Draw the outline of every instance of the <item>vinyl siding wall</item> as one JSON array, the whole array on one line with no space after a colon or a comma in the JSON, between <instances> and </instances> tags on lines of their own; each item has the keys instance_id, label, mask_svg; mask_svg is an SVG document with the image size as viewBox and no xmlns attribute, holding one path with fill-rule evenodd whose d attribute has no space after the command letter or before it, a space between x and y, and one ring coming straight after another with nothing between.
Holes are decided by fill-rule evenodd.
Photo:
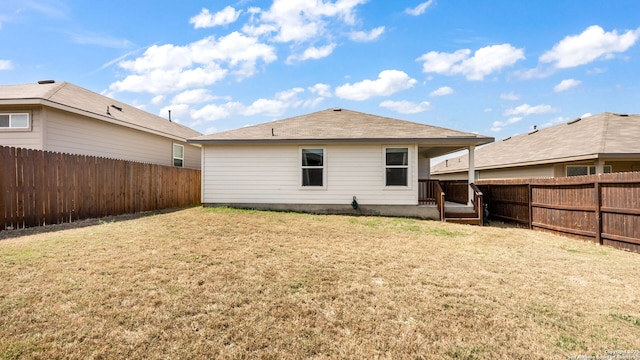
<instances>
[{"instance_id":1,"label":"vinyl siding wall","mask_svg":"<svg viewBox=\"0 0 640 360\"><path fill-rule=\"evenodd\" d=\"M8 107L0 107L0 112L7 113L15 113L26 112L30 113L30 122L31 128L27 130L0 130L0 145L4 146L24 148L39 150L43 150L43 139L42 114L43 110L39 107L20 108Z\"/></svg>"},{"instance_id":2,"label":"vinyl siding wall","mask_svg":"<svg viewBox=\"0 0 640 360\"><path fill-rule=\"evenodd\" d=\"M44 142L44 150L75 154L79 154L150 163L171 166L173 161L173 143L184 145L185 149L185 167L194 168L200 168L200 148L193 145L132 129L53 109L47 109Z\"/></svg>"},{"instance_id":3,"label":"vinyl siding wall","mask_svg":"<svg viewBox=\"0 0 640 360\"><path fill-rule=\"evenodd\" d=\"M255 145L203 146L203 202L208 204L223 203L298 204L350 204L355 195L360 204L379 205L418 205L416 145L393 145L393 147L409 147L409 186L405 188L385 188L384 144L328 144L304 145L305 148L324 148L325 172L325 187L321 189L301 186L301 174L300 145Z\"/></svg>"}]
</instances>

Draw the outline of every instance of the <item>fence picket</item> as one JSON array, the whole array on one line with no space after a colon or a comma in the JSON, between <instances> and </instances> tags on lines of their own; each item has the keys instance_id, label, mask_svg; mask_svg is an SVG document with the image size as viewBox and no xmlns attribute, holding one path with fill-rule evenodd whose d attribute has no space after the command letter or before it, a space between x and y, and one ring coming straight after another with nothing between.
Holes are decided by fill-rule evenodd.
<instances>
[{"instance_id":1,"label":"fence picket","mask_svg":"<svg viewBox=\"0 0 640 360\"><path fill-rule=\"evenodd\" d=\"M29 227L47 224L70 222L87 218L157 210L173 207L193 206L200 203L201 170L187 169L78 155L72 155L0 146L0 230Z\"/></svg>"},{"instance_id":2,"label":"fence picket","mask_svg":"<svg viewBox=\"0 0 640 360\"><path fill-rule=\"evenodd\" d=\"M509 221L515 220L526 224L532 228L554 232L640 253L640 172L632 172L573 177L533 179L493 180L481 180L476 183L485 194L485 200L489 205L492 217ZM531 208L526 216L520 209L524 206ZM531 195L527 199L522 196L529 189Z\"/></svg>"}]
</instances>

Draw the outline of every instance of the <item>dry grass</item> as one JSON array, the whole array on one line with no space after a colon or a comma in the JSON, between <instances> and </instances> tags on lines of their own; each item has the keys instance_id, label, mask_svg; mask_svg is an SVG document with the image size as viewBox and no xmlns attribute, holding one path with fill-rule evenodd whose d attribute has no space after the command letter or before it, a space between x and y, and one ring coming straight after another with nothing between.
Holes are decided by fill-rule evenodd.
<instances>
[{"instance_id":1,"label":"dry grass","mask_svg":"<svg viewBox=\"0 0 640 360\"><path fill-rule=\"evenodd\" d=\"M195 208L164 214L0 240L0 358L356 358L563 359L571 355L605 355L608 349L640 349L640 255L529 230L509 228L485 228L406 219L308 215L298 214Z\"/></svg>"}]
</instances>

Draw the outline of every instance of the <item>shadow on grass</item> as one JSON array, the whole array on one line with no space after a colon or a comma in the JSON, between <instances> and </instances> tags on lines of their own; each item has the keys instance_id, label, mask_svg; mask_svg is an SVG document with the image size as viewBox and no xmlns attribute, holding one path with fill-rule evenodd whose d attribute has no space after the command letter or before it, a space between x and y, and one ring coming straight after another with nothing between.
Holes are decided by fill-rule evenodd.
<instances>
[{"instance_id":1,"label":"shadow on grass","mask_svg":"<svg viewBox=\"0 0 640 360\"><path fill-rule=\"evenodd\" d=\"M18 229L14 229L0 230L0 241L3 240L38 234L49 233L70 229L75 229L98 225L108 222L118 222L132 220L160 214L165 214L179 211L192 207L182 207L153 211L149 211L130 214L126 214L96 218L84 219L75 221L68 223L55 224L33 227Z\"/></svg>"}]
</instances>

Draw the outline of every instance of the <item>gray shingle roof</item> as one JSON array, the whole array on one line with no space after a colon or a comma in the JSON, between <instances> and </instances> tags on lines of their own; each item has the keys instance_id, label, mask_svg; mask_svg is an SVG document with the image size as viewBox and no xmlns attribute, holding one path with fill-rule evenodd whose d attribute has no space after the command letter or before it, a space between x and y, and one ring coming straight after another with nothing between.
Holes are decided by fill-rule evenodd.
<instances>
[{"instance_id":1,"label":"gray shingle roof","mask_svg":"<svg viewBox=\"0 0 640 360\"><path fill-rule=\"evenodd\" d=\"M12 85L0 86L0 104L40 104L57 107L65 110L79 112L97 119L181 140L202 135L198 132L185 126L118 101L66 82L55 82L55 83ZM117 109L110 105L114 105L122 110ZM108 107L110 115L107 114Z\"/></svg>"},{"instance_id":2,"label":"gray shingle roof","mask_svg":"<svg viewBox=\"0 0 640 360\"><path fill-rule=\"evenodd\" d=\"M597 115L590 116L536 131L511 137L485 146L475 151L475 166L476 170L532 165L602 157L628 156L633 155L640 157L640 115L622 115L605 112ZM432 167L432 174L466 171L468 167L468 158L466 154L456 158L441 162Z\"/></svg>"},{"instance_id":3,"label":"gray shingle roof","mask_svg":"<svg viewBox=\"0 0 640 360\"><path fill-rule=\"evenodd\" d=\"M412 122L358 112L344 109L328 109L322 111L228 131L203 136L188 140L195 143L211 144L215 143L248 142L274 143L279 142L308 142L312 141L343 142L388 141L392 142L407 141L423 143L447 143L484 144L494 140L490 137Z\"/></svg>"}]
</instances>

